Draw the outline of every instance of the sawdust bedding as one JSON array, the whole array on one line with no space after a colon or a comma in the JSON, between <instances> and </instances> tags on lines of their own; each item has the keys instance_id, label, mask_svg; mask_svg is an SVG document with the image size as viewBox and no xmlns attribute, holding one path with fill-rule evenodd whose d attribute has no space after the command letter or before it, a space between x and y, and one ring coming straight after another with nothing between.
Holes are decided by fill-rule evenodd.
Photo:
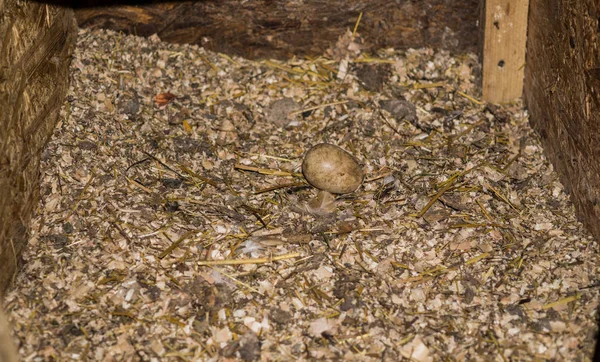
<instances>
[{"instance_id":1,"label":"sawdust bedding","mask_svg":"<svg viewBox=\"0 0 600 362\"><path fill-rule=\"evenodd\" d=\"M479 64L475 55L452 56L444 51L421 50L364 52L361 37L347 33L322 58L282 61L253 61L212 53L194 46L165 44L155 37L145 39L103 31L81 30L71 70L71 86L56 131L43 155L41 201L33 224L24 266L5 302L24 361L71 360L124 361L250 361L331 360L380 361L545 360L590 361L595 341L599 270L598 245L582 228L560 182L546 158L521 106L498 107L478 101L476 85ZM300 168L303 155L312 145L325 142L337 145L357 157L367 177L357 192L315 200L316 190L304 181Z\"/></svg>"}]
</instances>

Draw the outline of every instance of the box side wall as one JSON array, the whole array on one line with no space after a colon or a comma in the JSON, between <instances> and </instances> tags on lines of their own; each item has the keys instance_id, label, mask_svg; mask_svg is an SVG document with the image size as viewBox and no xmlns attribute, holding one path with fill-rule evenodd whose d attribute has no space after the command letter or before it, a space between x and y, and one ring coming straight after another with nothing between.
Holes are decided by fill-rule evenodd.
<instances>
[{"instance_id":1,"label":"box side wall","mask_svg":"<svg viewBox=\"0 0 600 362\"><path fill-rule=\"evenodd\" d=\"M311 1L301 2L252 0L243 2L230 0L223 1L209 0L210 1L151 4L142 6L112 6L101 8L83 8L75 11L80 27L105 28L145 36L157 34L163 41L196 44L213 51L238 55L251 59L264 58L286 59L295 56L319 56L328 48L332 46L345 31L353 30L361 12L363 13L358 31L365 40L365 45L373 50L390 47L401 49L429 46L446 49L458 53L477 50L478 40L479 0L431 0L423 1L401 0L397 1L381 0L365 1L353 0Z\"/></svg>"},{"instance_id":2,"label":"box side wall","mask_svg":"<svg viewBox=\"0 0 600 362\"><path fill-rule=\"evenodd\" d=\"M67 90L68 68L77 33L76 25L72 10L38 3L12 0L0 1L0 81L0 165L0 297L13 279L23 251L27 243L27 231L30 218L38 201L39 187L39 161L41 152L52 132Z\"/></svg>"},{"instance_id":3,"label":"box side wall","mask_svg":"<svg viewBox=\"0 0 600 362\"><path fill-rule=\"evenodd\" d=\"M562 182L569 192L580 217L596 237L600 237L600 126L600 2L593 0L570 1L566 0L531 0L530 9L528 43L524 93L532 124L540 137L546 152L559 174Z\"/></svg>"}]
</instances>

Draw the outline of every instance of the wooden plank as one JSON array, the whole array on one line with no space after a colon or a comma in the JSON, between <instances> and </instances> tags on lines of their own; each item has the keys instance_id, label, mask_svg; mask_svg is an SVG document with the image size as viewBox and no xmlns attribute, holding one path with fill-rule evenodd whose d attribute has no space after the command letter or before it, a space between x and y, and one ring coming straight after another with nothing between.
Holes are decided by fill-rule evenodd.
<instances>
[{"instance_id":1,"label":"wooden plank","mask_svg":"<svg viewBox=\"0 0 600 362\"><path fill-rule=\"evenodd\" d=\"M532 125L539 135L545 150L560 176L561 181L570 194L579 216L596 238L600 238L600 70L600 2L596 0L531 0L529 33L524 94Z\"/></svg>"},{"instance_id":2,"label":"wooden plank","mask_svg":"<svg viewBox=\"0 0 600 362\"><path fill-rule=\"evenodd\" d=\"M484 100L494 103L508 103L522 96L527 32L527 17L529 0L486 0L484 13L483 76L482 92Z\"/></svg>"},{"instance_id":3,"label":"wooden plank","mask_svg":"<svg viewBox=\"0 0 600 362\"><path fill-rule=\"evenodd\" d=\"M3 310L0 304L0 361L5 362L18 362L19 360L18 354L13 342L10 325L8 319Z\"/></svg>"},{"instance_id":4,"label":"wooden plank","mask_svg":"<svg viewBox=\"0 0 600 362\"><path fill-rule=\"evenodd\" d=\"M39 183L39 161L41 153L54 128L68 85L68 70L71 52L74 47L77 31L73 10L29 1L6 0L0 3L0 78L0 297L13 279L28 241L28 225L34 209L38 205Z\"/></svg>"},{"instance_id":5,"label":"wooden plank","mask_svg":"<svg viewBox=\"0 0 600 362\"><path fill-rule=\"evenodd\" d=\"M206 0L162 3L150 3L138 6L124 5L82 8L76 10L77 21L81 27L110 29L143 36L148 36L156 33L160 39L167 42L196 44L213 51L242 56L250 59L265 58L287 59L296 56L317 56L336 43L339 37L348 29L352 30L361 12L363 13L358 32L365 40L366 52L391 47L402 49L429 46L458 53L478 50L477 24L479 17L479 0L428 0L424 1L404 0L391 1L387 0L274 1L258 0Z\"/></svg>"}]
</instances>

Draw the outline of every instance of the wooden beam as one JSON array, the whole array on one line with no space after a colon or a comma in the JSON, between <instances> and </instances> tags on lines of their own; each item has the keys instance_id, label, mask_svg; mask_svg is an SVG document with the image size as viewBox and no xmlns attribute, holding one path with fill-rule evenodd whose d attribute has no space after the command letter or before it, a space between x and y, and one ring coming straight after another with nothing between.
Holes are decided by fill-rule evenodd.
<instances>
[{"instance_id":1,"label":"wooden beam","mask_svg":"<svg viewBox=\"0 0 600 362\"><path fill-rule=\"evenodd\" d=\"M483 59L483 78L482 91L484 100L494 103L508 103L522 96L526 47L528 8L529 0L486 0L483 15L484 30Z\"/></svg>"}]
</instances>

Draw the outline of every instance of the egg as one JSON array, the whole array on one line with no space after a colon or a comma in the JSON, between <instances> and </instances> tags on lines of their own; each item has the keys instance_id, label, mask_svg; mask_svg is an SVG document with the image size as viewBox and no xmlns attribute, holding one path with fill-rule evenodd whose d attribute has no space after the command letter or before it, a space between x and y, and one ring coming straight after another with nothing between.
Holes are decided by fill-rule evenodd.
<instances>
[{"instance_id":1,"label":"egg","mask_svg":"<svg viewBox=\"0 0 600 362\"><path fill-rule=\"evenodd\" d=\"M341 148L331 144L323 143L313 146L305 155L302 164L302 172L306 180L315 188L337 194L342 194L354 192L363 182L364 174L358 162L352 155Z\"/></svg>"}]
</instances>

